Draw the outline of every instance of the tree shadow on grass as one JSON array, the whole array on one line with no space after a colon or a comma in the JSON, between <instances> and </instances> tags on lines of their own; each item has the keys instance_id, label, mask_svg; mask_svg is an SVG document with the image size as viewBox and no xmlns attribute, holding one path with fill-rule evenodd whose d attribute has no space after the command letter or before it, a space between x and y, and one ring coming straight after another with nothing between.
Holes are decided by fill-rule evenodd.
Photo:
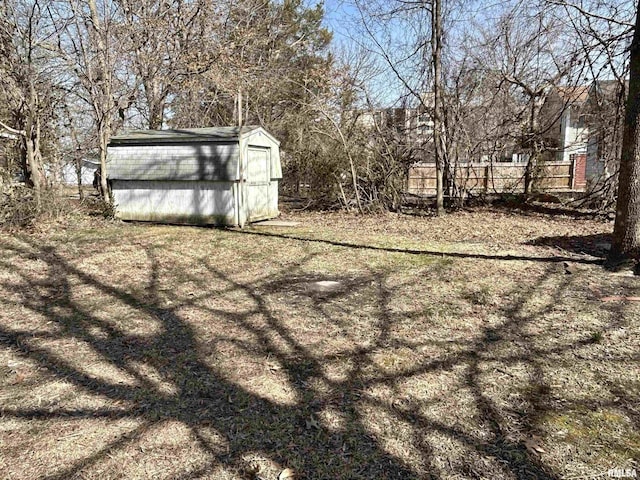
<instances>
[{"instance_id":1,"label":"tree shadow on grass","mask_svg":"<svg viewBox=\"0 0 640 480\"><path fill-rule=\"evenodd\" d=\"M571 235L557 236L539 237L527 242L527 245L553 247L563 251L581 255L587 255L604 259L607 255L609 251L611 243L611 234L592 234L590 235Z\"/></svg>"},{"instance_id":2,"label":"tree shadow on grass","mask_svg":"<svg viewBox=\"0 0 640 480\"><path fill-rule=\"evenodd\" d=\"M551 348L536 347L527 329L533 318L522 308L528 298L544 287L548 273L502 308L507 319L499 326L488 327L453 352L422 357L400 372L388 372L374 358L390 344L415 350L422 345L395 338L392 332L397 321L389 303L401 286L390 286L386 272L374 271L350 280L348 292L339 292L324 300L335 300L356 292L367 296L377 311L371 329L372 341L360 344L355 337L351 345L326 357L302 339L277 312L267 294L284 292L288 277L304 279L300 271L309 258L302 258L298 264L250 281L231 278L206 258L200 259L206 274L192 277L201 290L185 297L173 291L171 308L161 299L161 277L178 273L162 265L163 250L147 247L148 277L144 293L120 288L73 264L53 247L42 247L24 238L22 245L7 242L2 248L13 255L13 262L3 261L3 267L12 269L20 279L2 284L2 288L19 292L19 306L45 319L52 328L15 328L9 320L0 322L0 344L57 378L72 383L76 390L112 401L117 406L68 408L27 406L2 409L3 418L33 420L132 419L138 426L71 464L48 472L44 479L61 479L83 476L161 424L175 421L189 429L199 450L206 452L207 461L195 469L175 472L169 477L187 479L216 476L220 468L242 478L259 478L247 465L247 455L258 455L279 465L292 467L304 478L399 479L494 475L519 478L556 479L558 474L508 431L505 414L487 391L485 364L493 362L507 367L524 363L536 388L525 401L529 409L521 426L532 434L539 418L552 408L541 393L549 390L540 363L551 356L581 348L588 341L567 342ZM458 388L470 393L477 416L488 426L486 435L427 415L419 401L409 399L403 404L371 395L371 388L387 388L401 396L403 382L418 376L462 370ZM208 361L212 351L222 355L221 345L230 345L249 360L273 359L295 401L282 403L257 393ZM160 326L151 336L127 332L118 324L79 300L79 289L88 287L95 295L128 308L141 317L150 318ZM80 342L105 364L136 380L133 385L110 380L88 373L73 351L55 348L54 343L72 340ZM373 429L367 411L375 410L407 429L413 461L389 447ZM493 461L490 471L469 460L443 472L431 434L447 437L474 455ZM230 329L203 340L194 325L181 312L188 307ZM349 369L339 379L327 374L328 363L335 358L348 359ZM323 422L322 415L327 409L339 412L343 422L338 428ZM561 287L534 318L544 317L565 292ZM171 389L167 391L140 370L140 364L154 370ZM25 265L34 259L45 264L46 276L38 276ZM333 315L314 297L313 308L330 323ZM241 297L249 307L227 308L225 302L236 303ZM210 439L212 431L223 440L224 448ZM437 344L426 340L424 346Z\"/></svg>"},{"instance_id":3,"label":"tree shadow on grass","mask_svg":"<svg viewBox=\"0 0 640 480\"><path fill-rule=\"evenodd\" d=\"M438 257L443 258L465 258L483 260L520 261L526 261L544 263L559 263L567 261L584 264L602 264L601 260L595 259L583 258L572 256L538 256L503 254L488 254L468 252L463 252L439 251L424 249L414 249L390 247L386 247L324 239L312 238L291 234L285 234L269 232L261 232L244 229L232 229L227 230L241 235L269 237L313 243L318 243L361 250L381 251L391 253L403 253L413 255L421 255Z\"/></svg>"},{"instance_id":4,"label":"tree shadow on grass","mask_svg":"<svg viewBox=\"0 0 640 480\"><path fill-rule=\"evenodd\" d=\"M527 215L547 215L552 217L557 216L562 216L577 219L595 219L603 217L602 213L598 211L576 209L559 204L528 202L521 201L519 202L511 202L507 201L502 203L495 203L492 207L493 209L513 213L517 213Z\"/></svg>"}]
</instances>

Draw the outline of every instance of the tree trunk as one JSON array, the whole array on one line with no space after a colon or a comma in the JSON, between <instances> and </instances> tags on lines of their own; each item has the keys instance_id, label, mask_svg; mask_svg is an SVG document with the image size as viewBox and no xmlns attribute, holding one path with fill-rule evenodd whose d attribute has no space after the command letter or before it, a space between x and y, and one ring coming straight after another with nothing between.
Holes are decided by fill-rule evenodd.
<instances>
[{"instance_id":1,"label":"tree trunk","mask_svg":"<svg viewBox=\"0 0 640 480\"><path fill-rule=\"evenodd\" d=\"M528 133L529 137L524 145L530 153L525 169L524 190L525 197L531 194L533 185L537 175L536 175L540 158L540 154L543 149L539 144L538 140L540 133L540 114L546 98L544 90L540 90L530 95L531 109L529 117L529 129Z\"/></svg>"},{"instance_id":2,"label":"tree trunk","mask_svg":"<svg viewBox=\"0 0 640 480\"><path fill-rule=\"evenodd\" d=\"M534 167L537 161L537 153L532 152L528 158L527 163L525 167L524 178L524 191L525 197L531 194L532 186L534 178Z\"/></svg>"},{"instance_id":3,"label":"tree trunk","mask_svg":"<svg viewBox=\"0 0 640 480\"><path fill-rule=\"evenodd\" d=\"M67 106L63 107L69 122L68 127L72 142L72 148L74 148L74 169L75 171L79 197L80 201L84 200L84 193L82 185L82 170L83 164L82 155L80 149L80 145L75 127Z\"/></svg>"},{"instance_id":4,"label":"tree trunk","mask_svg":"<svg viewBox=\"0 0 640 480\"><path fill-rule=\"evenodd\" d=\"M608 264L614 266L631 259L639 259L640 255L640 127L638 120L640 113L640 16L636 15L635 31L630 49L630 65L629 88L626 105L621 157L620 162L618 195L614 230Z\"/></svg>"},{"instance_id":5,"label":"tree trunk","mask_svg":"<svg viewBox=\"0 0 640 480\"><path fill-rule=\"evenodd\" d=\"M157 82L153 80L143 82L146 97L149 110L149 117L148 128L152 130L161 129L163 125L165 104L165 98L166 98Z\"/></svg>"},{"instance_id":6,"label":"tree trunk","mask_svg":"<svg viewBox=\"0 0 640 480\"><path fill-rule=\"evenodd\" d=\"M38 166L34 143L32 139L27 135L24 140L25 142L26 161L27 169L27 184L32 186L35 196L37 209L40 210L41 204L41 198L42 180Z\"/></svg>"},{"instance_id":7,"label":"tree trunk","mask_svg":"<svg viewBox=\"0 0 640 480\"><path fill-rule=\"evenodd\" d=\"M434 80L434 106L433 110L434 114L434 131L433 135L434 143L436 174L436 204L437 214L440 216L445 213L444 206L444 189L443 164L441 101L442 91L441 67L442 25L441 0L432 0L432 6L431 10L432 18L432 56Z\"/></svg>"},{"instance_id":8,"label":"tree trunk","mask_svg":"<svg viewBox=\"0 0 640 480\"><path fill-rule=\"evenodd\" d=\"M107 64L107 60L108 52L103 38L104 30L101 23L96 3L96 0L89 0L88 2L91 15L91 19L93 38L96 48L97 57L100 73L99 80L95 81L98 93L94 99L94 107L98 122L98 126L100 166L100 184L101 194L104 201L109 204L111 203L111 197L108 191L106 158L107 154L107 147L111 133L111 123L112 97L111 99L112 73Z\"/></svg>"},{"instance_id":9,"label":"tree trunk","mask_svg":"<svg viewBox=\"0 0 640 480\"><path fill-rule=\"evenodd\" d=\"M39 122L37 116L38 101L37 94L33 80L30 80L29 91L29 98L24 135L27 171L28 175L28 183L32 185L38 210L41 208L41 192L44 185L44 172L41 160L40 149Z\"/></svg>"},{"instance_id":10,"label":"tree trunk","mask_svg":"<svg viewBox=\"0 0 640 480\"><path fill-rule=\"evenodd\" d=\"M149 102L149 129L154 130L162 128L164 116L164 101L157 101L155 102Z\"/></svg>"},{"instance_id":11,"label":"tree trunk","mask_svg":"<svg viewBox=\"0 0 640 480\"><path fill-rule=\"evenodd\" d=\"M82 185L82 158L76 154L74 160L74 164L76 176L79 198L81 201L84 200L84 193Z\"/></svg>"},{"instance_id":12,"label":"tree trunk","mask_svg":"<svg viewBox=\"0 0 640 480\"><path fill-rule=\"evenodd\" d=\"M100 147L99 145L100 157L100 185L101 195L104 201L109 204L111 203L111 198L107 182L107 166L106 168L107 147L110 135L109 129L103 126L100 130L99 135Z\"/></svg>"}]
</instances>

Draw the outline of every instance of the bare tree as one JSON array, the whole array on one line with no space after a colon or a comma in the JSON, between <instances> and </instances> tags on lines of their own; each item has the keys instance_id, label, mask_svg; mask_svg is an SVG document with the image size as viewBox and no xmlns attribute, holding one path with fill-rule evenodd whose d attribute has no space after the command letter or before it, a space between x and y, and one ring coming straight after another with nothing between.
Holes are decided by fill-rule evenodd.
<instances>
[{"instance_id":1,"label":"bare tree","mask_svg":"<svg viewBox=\"0 0 640 480\"><path fill-rule=\"evenodd\" d=\"M356 41L362 42L378 55L391 71L405 92L409 94L413 103L417 104L420 110L428 112L434 123L433 137L424 142L433 141L434 160L436 167L436 207L439 215L444 214L444 173L447 161L442 99L444 89L442 67L445 21L443 10L443 0L431 0L423 2L414 2L394 1L389 3L375 2L365 2L356 0L362 34ZM433 93L433 97L426 95L427 91ZM404 35L397 35L401 31Z\"/></svg>"},{"instance_id":2,"label":"bare tree","mask_svg":"<svg viewBox=\"0 0 640 480\"><path fill-rule=\"evenodd\" d=\"M211 28L217 17L207 1L199 0L186 2L181 0L164 1L156 0L133 1L129 0L119 0L123 13L123 25L118 31L118 37L126 47L124 54L129 68L135 78L135 82L141 85L144 99L144 113L149 129L162 129L169 98L187 86L183 85L189 76L202 74L212 68L218 56L219 48L206 38L214 36Z\"/></svg>"},{"instance_id":3,"label":"bare tree","mask_svg":"<svg viewBox=\"0 0 640 480\"><path fill-rule=\"evenodd\" d=\"M107 147L112 131L112 113L117 106L113 96L113 81L114 73L111 61L112 53L108 47L109 41L109 18L102 19L95 0L88 0L90 16L85 17L85 25L87 29L89 48L94 55L95 65L91 65L92 68L87 69L87 85L91 93L97 126L100 164L100 189L105 202L111 202L108 194L106 161ZM103 5L103 12L109 12L108 5ZM74 6L76 15L80 13L80 9Z\"/></svg>"},{"instance_id":4,"label":"bare tree","mask_svg":"<svg viewBox=\"0 0 640 480\"><path fill-rule=\"evenodd\" d=\"M20 137L24 171L26 183L33 187L38 208L40 208L40 194L46 183L41 149L43 124L51 115L51 103L49 97L51 84L48 77L49 59L44 45L52 32L46 14L47 2L36 2L19 1L14 3L3 2L0 7L0 84L9 103L7 110L11 117L0 121L0 128Z\"/></svg>"},{"instance_id":5,"label":"bare tree","mask_svg":"<svg viewBox=\"0 0 640 480\"><path fill-rule=\"evenodd\" d=\"M578 67L578 54L572 43L571 37L565 35L565 24L549 12L519 3L501 12L494 24L487 25L482 31L476 55L476 65L482 65L487 74L495 75L501 80L497 88L505 90L519 99L517 109L511 113L509 121L520 130L515 139L515 145L528 154L528 159L525 171L524 186L525 193L530 193L537 166L543 154L551 149L546 141L548 137L547 133L557 118L546 119L542 117L541 112L550 93L560 85L572 85L580 80L581 76Z\"/></svg>"},{"instance_id":6,"label":"bare tree","mask_svg":"<svg viewBox=\"0 0 640 480\"><path fill-rule=\"evenodd\" d=\"M68 158L67 165L72 165L76 176L76 182L79 198L84 200L83 177L85 159L90 153L92 144L95 142L95 135L91 135L91 128L86 127L91 125L91 118L83 111L82 106L79 102L73 102L69 94L67 100L60 107L59 117L62 122L63 131L60 137L60 142L63 149L63 155Z\"/></svg>"},{"instance_id":7,"label":"bare tree","mask_svg":"<svg viewBox=\"0 0 640 480\"><path fill-rule=\"evenodd\" d=\"M69 89L73 92L74 96L89 107L95 130L97 156L100 162L99 177L100 190L105 202L110 203L107 181L107 146L116 125L124 119L124 112L129 106L132 100L124 87L125 79L119 78L119 74L125 76L125 70L118 66L122 56L120 48L123 42L116 35L118 28L122 23L122 14L116 2L112 0L90 0L86 2L77 0L67 0L54 13L60 21L57 33L58 37L57 52L61 58L61 68L67 72L73 72L73 76L67 82L75 82Z\"/></svg>"},{"instance_id":8,"label":"bare tree","mask_svg":"<svg viewBox=\"0 0 640 480\"><path fill-rule=\"evenodd\" d=\"M443 88L442 75L442 0L431 0L431 28L432 34L431 39L434 101L433 116L434 129L433 133L436 169L436 207L438 216L445 214L444 205L444 183L443 179L444 163L443 121L442 118L442 92Z\"/></svg>"},{"instance_id":9,"label":"bare tree","mask_svg":"<svg viewBox=\"0 0 640 480\"><path fill-rule=\"evenodd\" d=\"M626 66L628 57L629 85L625 109L620 156L616 215L612 243L607 262L610 267L615 268L626 264L630 259L640 260L640 126L638 117L640 113L640 21L639 13L640 3L605 1L574 2L565 0L547 0L548 4L563 9L581 43L580 51L593 79L597 80L610 74L618 84L620 95L624 92Z\"/></svg>"}]
</instances>

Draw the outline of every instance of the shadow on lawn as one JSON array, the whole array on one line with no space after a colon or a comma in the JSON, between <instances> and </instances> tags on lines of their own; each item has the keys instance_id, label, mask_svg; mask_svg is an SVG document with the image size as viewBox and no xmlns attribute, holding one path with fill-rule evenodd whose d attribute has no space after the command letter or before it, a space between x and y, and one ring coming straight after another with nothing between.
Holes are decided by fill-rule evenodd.
<instances>
[{"instance_id":1,"label":"shadow on lawn","mask_svg":"<svg viewBox=\"0 0 640 480\"><path fill-rule=\"evenodd\" d=\"M444 474L435 464L446 459L435 458L428 434L443 435L478 455L494 462L491 473L477 470L483 467L470 462L452 465L445 477L456 474L469 477L503 474L522 479L556 479L559 475L507 431L505 415L486 391L481 365L492 361L506 366L523 363L529 370L531 385L521 423L523 436L534 434L539 418L554 408L545 396L549 389L540 362L545 358L589 344L589 339L545 349L536 347L526 327L533 319L522 311L522 304L543 285L546 277L527 291L516 293L504 309L507 319L499 328L488 328L475 339L470 339L461 351L425 358L400 373L389 373L375 363L372 354L397 341L391 333L395 320L388 304L396 288L388 285L384 273L376 272L354 279L349 288L350 292L374 284L377 313L376 338L372 344L344 351L342 355L351 359L352 369L345 379L330 378L325 372L327 359L296 339L265 301L262 292L285 290L284 278L296 274L291 269L248 283L231 279L203 259L209 275L201 279L202 294L185 298L174 297L171 309L162 305L158 290L161 276L174 274L170 268L163 269L158 256L163 252L147 249L150 271L145 294L136 293L115 287L70 263L53 248L42 248L33 243L27 246L3 245L17 257L11 267L19 273L22 281L2 286L22 292L21 305L54 323L56 331L18 330L0 323L0 344L38 363L39 367L89 393L119 402L123 408L31 408L4 409L3 416L24 419L134 419L142 422L137 428L117 438L103 448L44 477L51 480L79 476L136 441L153 426L170 419L188 427L202 450L209 452L209 463L192 472L185 471L171 478L194 479L209 475L220 466L246 478L258 478L247 470L244 455L258 453L284 466L291 466L305 478L401 479L416 478L439 478ZM419 403L409 400L400 407L367 394L369 387L384 386L397 390L403 381L419 375L458 368L464 371L460 386L473 394L477 417L487 424L489 436L425 415ZM225 342L234 344L248 354L268 355L279 363L297 399L294 405L277 404L230 381L205 362L206 352ZM79 283L160 322L161 330L149 338L125 334L76 301L73 286ZM63 354L39 345L38 338L59 339L75 338L89 345L104 361L135 378L139 387L97 379L74 366ZM411 429L413 446L421 455L416 464L392 453L367 426L362 408L374 408ZM203 344L188 321L176 311L190 305L234 323L255 340L249 344L221 332L213 344ZM250 312L235 312L198 304L203 299L230 299L240 292L253 303ZM346 418L341 430L329 429L320 420L310 427L308 421L328 406L338 410ZM161 391L133 366L140 364L150 365L175 387L174 394ZM36 258L47 263L48 278L37 278L20 264ZM206 433L211 428L228 444L224 451L211 443ZM561 287L536 317L543 317L565 293ZM258 327L251 319L259 314L265 323ZM319 383L327 387L321 392L311 386ZM319 314L330 315L318 302Z\"/></svg>"},{"instance_id":2,"label":"shadow on lawn","mask_svg":"<svg viewBox=\"0 0 640 480\"><path fill-rule=\"evenodd\" d=\"M608 253L611 245L611 234L592 234L590 235L570 235L560 236L538 237L526 243L535 246L543 246L554 247L565 251L583 255L585 254L605 259Z\"/></svg>"},{"instance_id":3,"label":"shadow on lawn","mask_svg":"<svg viewBox=\"0 0 640 480\"><path fill-rule=\"evenodd\" d=\"M602 260L576 257L562 256L540 257L535 256L515 255L508 254L504 255L500 255L464 252L441 252L433 250L419 249L411 249L358 244L333 240L310 238L301 236L268 232L263 232L247 230L232 229L228 231L243 235L252 235L285 239L313 243L321 243L336 246L364 250L382 251L392 253L403 253L413 255L425 255L438 257L463 258L486 260L521 261L527 261L545 263L559 263L569 261L574 263L589 264L602 264Z\"/></svg>"},{"instance_id":4,"label":"shadow on lawn","mask_svg":"<svg viewBox=\"0 0 640 480\"><path fill-rule=\"evenodd\" d=\"M529 215L533 214L537 215L542 214L552 216L563 216L578 219L593 219L600 218L604 215L597 211L581 210L565 206L561 204L540 203L519 201L521 202L508 202L497 203L492 206L493 209L512 213L516 212L520 214Z\"/></svg>"}]
</instances>

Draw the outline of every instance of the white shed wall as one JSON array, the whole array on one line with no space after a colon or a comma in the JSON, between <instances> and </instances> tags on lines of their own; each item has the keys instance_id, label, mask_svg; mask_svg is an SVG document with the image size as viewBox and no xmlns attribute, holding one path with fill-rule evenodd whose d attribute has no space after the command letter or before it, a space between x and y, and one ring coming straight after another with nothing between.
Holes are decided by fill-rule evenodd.
<instances>
[{"instance_id":1,"label":"white shed wall","mask_svg":"<svg viewBox=\"0 0 640 480\"><path fill-rule=\"evenodd\" d=\"M124 220L153 221L176 223L203 224L224 224L233 225L237 223L235 212L234 182L178 181L132 181L112 180L112 191L118 217Z\"/></svg>"}]
</instances>

